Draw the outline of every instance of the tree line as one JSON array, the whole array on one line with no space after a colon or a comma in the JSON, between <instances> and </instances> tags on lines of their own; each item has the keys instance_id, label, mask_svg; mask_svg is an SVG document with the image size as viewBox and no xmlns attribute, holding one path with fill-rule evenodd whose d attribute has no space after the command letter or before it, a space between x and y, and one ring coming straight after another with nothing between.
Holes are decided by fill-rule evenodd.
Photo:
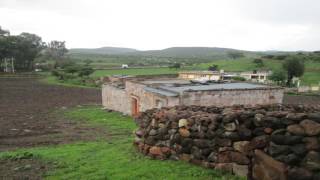
<instances>
[{"instance_id":1,"label":"tree line","mask_svg":"<svg viewBox=\"0 0 320 180\"><path fill-rule=\"evenodd\" d=\"M34 62L36 58L43 57L47 59L54 59L57 63L65 58L65 55L68 51L65 45L65 41L57 41L55 40L47 43L42 41L41 37L35 34L29 33L24 32L18 35L11 35L10 31L2 29L0 25L0 66L2 70L6 72L11 71L32 71L34 68Z\"/></svg>"}]
</instances>

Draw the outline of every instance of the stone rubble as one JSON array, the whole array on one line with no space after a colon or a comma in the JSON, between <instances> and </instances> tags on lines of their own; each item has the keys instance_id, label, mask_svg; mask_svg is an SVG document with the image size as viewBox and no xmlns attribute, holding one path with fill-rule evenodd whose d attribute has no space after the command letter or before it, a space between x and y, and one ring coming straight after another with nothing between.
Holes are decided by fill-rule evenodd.
<instances>
[{"instance_id":1,"label":"stone rubble","mask_svg":"<svg viewBox=\"0 0 320 180\"><path fill-rule=\"evenodd\" d=\"M175 107L166 107L159 109L152 109L142 113L136 120L139 128L135 133L136 137L134 143L140 152L148 156L158 159L180 160L200 165L204 167L226 171L241 176L246 176L250 179L263 180L286 180L295 179L318 180L320 176L320 110L316 108L312 107L281 105L270 105L264 106L246 107L242 106L224 107L177 106Z\"/></svg>"}]
</instances>

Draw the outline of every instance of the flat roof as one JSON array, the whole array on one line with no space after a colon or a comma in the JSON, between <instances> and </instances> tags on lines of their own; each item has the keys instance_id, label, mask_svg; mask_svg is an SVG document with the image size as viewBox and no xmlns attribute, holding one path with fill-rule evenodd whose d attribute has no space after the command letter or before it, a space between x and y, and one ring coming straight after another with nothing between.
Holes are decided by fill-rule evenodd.
<instances>
[{"instance_id":1,"label":"flat roof","mask_svg":"<svg viewBox=\"0 0 320 180\"><path fill-rule=\"evenodd\" d=\"M211 74L209 75L213 74L211 75L216 74L221 74L220 71L182 71L178 73L181 74Z\"/></svg>"},{"instance_id":2,"label":"flat roof","mask_svg":"<svg viewBox=\"0 0 320 180\"><path fill-rule=\"evenodd\" d=\"M247 83L226 83L222 84L218 84L200 85L190 85L175 87L177 86L160 86L161 89L179 93L181 93L185 91L201 91L216 90L220 90L227 89L225 90L238 89L255 89L266 88L270 88L270 86L264 85L253 84Z\"/></svg>"},{"instance_id":3,"label":"flat roof","mask_svg":"<svg viewBox=\"0 0 320 180\"><path fill-rule=\"evenodd\" d=\"M141 83L146 84L190 84L190 81L188 80L179 79L175 78L176 79L163 79L147 80L141 81Z\"/></svg>"},{"instance_id":4,"label":"flat roof","mask_svg":"<svg viewBox=\"0 0 320 180\"><path fill-rule=\"evenodd\" d=\"M172 92L167 90L163 90L158 88L148 87L144 87L144 91L145 90L149 92L165 96L171 97L178 96L178 93Z\"/></svg>"}]
</instances>

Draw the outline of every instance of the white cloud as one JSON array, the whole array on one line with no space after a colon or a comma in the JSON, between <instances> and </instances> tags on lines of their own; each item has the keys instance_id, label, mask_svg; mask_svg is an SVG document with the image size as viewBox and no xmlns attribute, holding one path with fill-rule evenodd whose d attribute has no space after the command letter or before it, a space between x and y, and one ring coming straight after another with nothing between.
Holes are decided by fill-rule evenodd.
<instances>
[{"instance_id":1,"label":"white cloud","mask_svg":"<svg viewBox=\"0 0 320 180\"><path fill-rule=\"evenodd\" d=\"M317 20L320 16L319 11L314 11L319 4L316 0L307 0L308 5L302 6L301 0L258 0L237 0L133 0L71 0L67 1L59 0L0 0L0 25L14 33L29 32L42 36L45 41L56 40L66 40L68 47L86 47L119 46L143 49L159 49L174 46L195 46L226 47L251 50L268 50L272 49L289 50L314 50L319 49L319 30L320 24Z\"/></svg>"}]
</instances>

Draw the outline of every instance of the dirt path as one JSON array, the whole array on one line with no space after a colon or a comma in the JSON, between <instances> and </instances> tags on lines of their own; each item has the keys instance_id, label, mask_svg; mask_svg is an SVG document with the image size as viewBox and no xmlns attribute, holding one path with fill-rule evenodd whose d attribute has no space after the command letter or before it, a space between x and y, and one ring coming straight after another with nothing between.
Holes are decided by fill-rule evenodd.
<instances>
[{"instance_id":1,"label":"dirt path","mask_svg":"<svg viewBox=\"0 0 320 180\"><path fill-rule=\"evenodd\" d=\"M58 115L56 110L72 107L79 105L94 104L100 104L100 90L94 89L75 88L49 85L41 83L36 78L0 78L0 152L6 150L14 149L22 147L29 147L43 145L66 143L71 141L89 139L96 134L90 130L92 129L75 122L69 121Z\"/></svg>"}]
</instances>

